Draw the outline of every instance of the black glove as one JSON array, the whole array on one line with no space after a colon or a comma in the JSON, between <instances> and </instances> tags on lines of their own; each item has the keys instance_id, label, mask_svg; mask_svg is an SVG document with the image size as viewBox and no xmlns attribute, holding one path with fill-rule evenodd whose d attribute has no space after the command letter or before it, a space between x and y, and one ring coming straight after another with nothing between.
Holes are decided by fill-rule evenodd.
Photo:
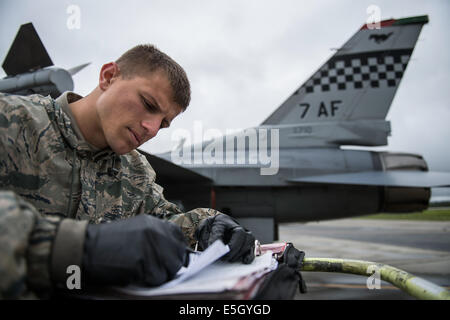
<instances>
[{"instance_id":1,"label":"black glove","mask_svg":"<svg viewBox=\"0 0 450 320\"><path fill-rule=\"evenodd\" d=\"M197 229L196 228L195 236L198 241L201 248L205 249L214 242L219 239L230 246L230 252L225 255L222 260L233 262L240 261L247 264L251 263L254 259L255 255L254 254L255 238L251 233L251 232L242 227L238 222L229 216L224 214L220 214L208 218L202 221Z\"/></svg>"},{"instance_id":2,"label":"black glove","mask_svg":"<svg viewBox=\"0 0 450 320\"><path fill-rule=\"evenodd\" d=\"M94 225L88 225L84 247L82 278L86 284L119 285L125 285L131 283L155 286L170 280L185 263L187 258L187 244L179 227L172 223L150 216L142 214L129 219Z\"/></svg>"}]
</instances>

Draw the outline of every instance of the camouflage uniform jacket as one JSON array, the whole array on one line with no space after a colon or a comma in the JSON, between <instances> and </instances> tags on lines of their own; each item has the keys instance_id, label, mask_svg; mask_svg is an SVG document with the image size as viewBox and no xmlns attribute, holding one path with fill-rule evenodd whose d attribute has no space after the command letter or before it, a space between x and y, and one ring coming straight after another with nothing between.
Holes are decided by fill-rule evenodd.
<instances>
[{"instance_id":1,"label":"camouflage uniform jacket","mask_svg":"<svg viewBox=\"0 0 450 320\"><path fill-rule=\"evenodd\" d=\"M82 97L72 93L65 93L56 100L38 95L20 96L0 94L0 189L11 190L36 209L33 218L35 227L45 225L43 233L31 227L28 242L21 245L38 244L33 261L39 265L29 266L27 281L36 284L32 287L45 287L51 284L49 269L58 282L64 280L67 265L81 261L86 223L98 223L121 219L144 213L151 214L178 224L181 228L191 246L195 243L194 232L200 221L209 216L217 214L216 210L201 208L184 213L175 205L167 201L163 195L163 189L155 183L155 173L144 156L135 151L119 156L110 149L99 150L89 144L84 140L67 104ZM0 225L7 223L23 224L23 221L11 219L9 214L0 217ZM3 245L5 240L2 233L0 237ZM69 258L67 252L72 252Z\"/></svg>"}]
</instances>

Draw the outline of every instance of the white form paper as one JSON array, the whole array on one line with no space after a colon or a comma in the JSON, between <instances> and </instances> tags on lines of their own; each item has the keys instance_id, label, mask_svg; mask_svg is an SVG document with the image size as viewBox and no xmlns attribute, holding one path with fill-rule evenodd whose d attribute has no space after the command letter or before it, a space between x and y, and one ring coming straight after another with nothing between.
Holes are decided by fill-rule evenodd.
<instances>
[{"instance_id":1,"label":"white form paper","mask_svg":"<svg viewBox=\"0 0 450 320\"><path fill-rule=\"evenodd\" d=\"M160 288L169 288L174 286L184 281L194 275L207 266L213 263L224 255L230 251L229 246L224 244L221 240L217 240L212 244L204 251L198 254L190 254L190 262L187 268L181 269L178 273L178 277L160 286Z\"/></svg>"},{"instance_id":2,"label":"white form paper","mask_svg":"<svg viewBox=\"0 0 450 320\"><path fill-rule=\"evenodd\" d=\"M218 261L203 268L201 272L190 278L178 283L173 286L169 286L163 285L159 287L150 288L131 286L119 289L121 292L137 296L152 296L176 294L191 293L204 293L221 292L232 289L239 281L243 277L258 273L264 273L276 269L277 265L276 259L272 257L272 252L268 251L263 256L257 256L251 264L233 263Z\"/></svg>"}]
</instances>

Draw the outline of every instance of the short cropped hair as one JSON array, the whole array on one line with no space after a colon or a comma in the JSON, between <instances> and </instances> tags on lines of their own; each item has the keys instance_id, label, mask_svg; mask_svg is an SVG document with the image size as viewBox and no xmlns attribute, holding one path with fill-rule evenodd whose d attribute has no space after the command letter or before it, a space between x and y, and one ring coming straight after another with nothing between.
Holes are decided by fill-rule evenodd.
<instances>
[{"instance_id":1,"label":"short cropped hair","mask_svg":"<svg viewBox=\"0 0 450 320\"><path fill-rule=\"evenodd\" d=\"M162 52L154 46L150 44L145 44L141 45L138 45L125 52L116 62L119 67L121 75L125 78L131 78L135 76L144 76L149 73L161 70L164 71L171 85L173 94L173 100L184 110L188 107L191 97L190 83L184 70L181 66L166 54Z\"/></svg>"}]
</instances>

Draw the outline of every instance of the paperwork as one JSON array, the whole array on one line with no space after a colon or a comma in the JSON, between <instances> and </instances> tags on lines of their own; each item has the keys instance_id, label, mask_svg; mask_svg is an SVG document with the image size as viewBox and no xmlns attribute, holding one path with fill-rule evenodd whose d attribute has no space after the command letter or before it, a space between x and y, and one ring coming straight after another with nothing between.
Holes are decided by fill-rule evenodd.
<instances>
[{"instance_id":1,"label":"paperwork","mask_svg":"<svg viewBox=\"0 0 450 320\"><path fill-rule=\"evenodd\" d=\"M200 253L191 253L189 256L190 258L188 267L182 267L178 272L176 278L159 287L161 288L168 288L173 287L191 277L226 254L230 250L228 245L224 245L221 240L217 240L204 251Z\"/></svg>"},{"instance_id":2,"label":"paperwork","mask_svg":"<svg viewBox=\"0 0 450 320\"><path fill-rule=\"evenodd\" d=\"M130 286L121 288L117 288L120 292L135 296L154 296L203 293L212 293L223 292L229 290L246 290L253 286L256 280L260 279L263 275L277 268L277 262L272 256L272 252L268 251L263 256L257 256L251 264L231 263L217 260L229 251L228 247L219 240L209 247L203 252L199 254L193 259L185 270L180 270L178 277L167 283L161 286L150 288L146 287Z\"/></svg>"}]
</instances>

